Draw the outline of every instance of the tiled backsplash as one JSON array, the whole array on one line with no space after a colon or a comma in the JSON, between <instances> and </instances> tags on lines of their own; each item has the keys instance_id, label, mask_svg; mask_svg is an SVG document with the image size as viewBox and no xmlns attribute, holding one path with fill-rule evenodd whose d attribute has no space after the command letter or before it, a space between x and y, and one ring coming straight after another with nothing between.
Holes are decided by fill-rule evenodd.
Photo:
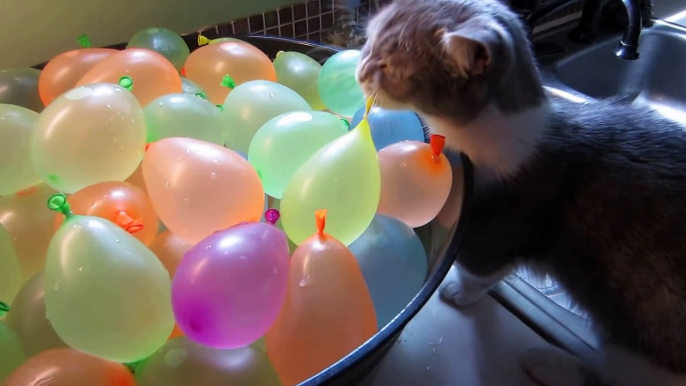
<instances>
[{"instance_id":1,"label":"tiled backsplash","mask_svg":"<svg viewBox=\"0 0 686 386\"><path fill-rule=\"evenodd\" d=\"M200 30L199 33L211 39L220 36L253 34L289 37L341 46L356 47L362 44L363 36L363 27L365 20L379 8L391 0L303 0L302 2L291 6L243 18ZM577 14L581 9L582 4L581 2L566 8L548 18L543 22L565 18ZM517 7L521 0L510 0L513 6ZM542 6L554 0L542 0ZM358 6L350 7L351 2Z\"/></svg>"}]
</instances>

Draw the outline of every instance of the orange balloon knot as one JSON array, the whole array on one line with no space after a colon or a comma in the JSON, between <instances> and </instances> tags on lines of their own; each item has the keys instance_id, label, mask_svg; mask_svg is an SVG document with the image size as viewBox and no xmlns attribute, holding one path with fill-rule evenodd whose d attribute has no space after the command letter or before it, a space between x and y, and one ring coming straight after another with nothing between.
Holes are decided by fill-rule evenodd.
<instances>
[{"instance_id":1,"label":"orange balloon knot","mask_svg":"<svg viewBox=\"0 0 686 386\"><path fill-rule=\"evenodd\" d=\"M186 72L185 67L182 67L180 71L180 75L186 77Z\"/></svg>"},{"instance_id":2,"label":"orange balloon knot","mask_svg":"<svg viewBox=\"0 0 686 386\"><path fill-rule=\"evenodd\" d=\"M325 235L324 234L324 230L326 223L327 210L325 209L320 209L322 210L317 210L315 211L316 223L317 232L320 237Z\"/></svg>"},{"instance_id":3,"label":"orange balloon knot","mask_svg":"<svg viewBox=\"0 0 686 386\"><path fill-rule=\"evenodd\" d=\"M445 144L445 137L441 135L435 134L430 135L430 145L433 153L433 157L436 162L440 161L440 156L444 148Z\"/></svg>"},{"instance_id":4,"label":"orange balloon knot","mask_svg":"<svg viewBox=\"0 0 686 386\"><path fill-rule=\"evenodd\" d=\"M151 143L147 143L145 146L145 151L146 153L151 145Z\"/></svg>"},{"instance_id":5,"label":"orange balloon knot","mask_svg":"<svg viewBox=\"0 0 686 386\"><path fill-rule=\"evenodd\" d=\"M275 225L278 221L280 217L280 214L278 210L271 208L266 211L264 216L267 223L271 225Z\"/></svg>"},{"instance_id":6,"label":"orange balloon knot","mask_svg":"<svg viewBox=\"0 0 686 386\"><path fill-rule=\"evenodd\" d=\"M119 226L128 232L132 234L137 232L143 229L144 225L141 219L134 219L128 215L125 211L120 211L117 216L115 220L115 224Z\"/></svg>"},{"instance_id":7,"label":"orange balloon knot","mask_svg":"<svg viewBox=\"0 0 686 386\"><path fill-rule=\"evenodd\" d=\"M37 191L37 185L36 187L35 185L28 188L20 190L15 193L15 195L20 197L25 196L27 196Z\"/></svg>"}]
</instances>

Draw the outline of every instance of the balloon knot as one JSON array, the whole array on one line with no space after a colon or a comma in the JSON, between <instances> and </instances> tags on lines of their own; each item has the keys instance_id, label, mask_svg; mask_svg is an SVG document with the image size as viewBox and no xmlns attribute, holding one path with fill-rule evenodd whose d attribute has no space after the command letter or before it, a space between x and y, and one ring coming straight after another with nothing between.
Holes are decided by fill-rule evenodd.
<instances>
[{"instance_id":1,"label":"balloon knot","mask_svg":"<svg viewBox=\"0 0 686 386\"><path fill-rule=\"evenodd\" d=\"M324 230L326 223L327 210L325 209L315 210L315 217L316 223L317 233L320 237L325 235L324 234Z\"/></svg>"},{"instance_id":2,"label":"balloon knot","mask_svg":"<svg viewBox=\"0 0 686 386\"><path fill-rule=\"evenodd\" d=\"M363 119L367 119L368 117L369 112L374 103L374 99L372 97L368 97L366 101L365 107L365 111L363 117Z\"/></svg>"},{"instance_id":3,"label":"balloon knot","mask_svg":"<svg viewBox=\"0 0 686 386\"><path fill-rule=\"evenodd\" d=\"M0 301L0 317L4 316L7 312L9 312L11 308L9 304L2 301Z\"/></svg>"},{"instance_id":4,"label":"balloon knot","mask_svg":"<svg viewBox=\"0 0 686 386\"><path fill-rule=\"evenodd\" d=\"M199 34L198 37L198 45L201 46L209 44L211 41L212 40L206 37L201 34Z\"/></svg>"},{"instance_id":5,"label":"balloon knot","mask_svg":"<svg viewBox=\"0 0 686 386\"><path fill-rule=\"evenodd\" d=\"M206 100L207 98L206 94L202 92L199 92L194 95L196 96Z\"/></svg>"},{"instance_id":6,"label":"balloon knot","mask_svg":"<svg viewBox=\"0 0 686 386\"><path fill-rule=\"evenodd\" d=\"M432 150L433 156L436 160L440 160L440 158L439 157L443 150L445 145L445 137L441 135L436 134L432 134L430 137L430 145Z\"/></svg>"},{"instance_id":7,"label":"balloon knot","mask_svg":"<svg viewBox=\"0 0 686 386\"><path fill-rule=\"evenodd\" d=\"M268 209L265 213L265 219L268 224L275 225L278 221L280 217L280 213L278 210L271 208L272 209Z\"/></svg>"},{"instance_id":8,"label":"balloon knot","mask_svg":"<svg viewBox=\"0 0 686 386\"><path fill-rule=\"evenodd\" d=\"M134 219L128 215L125 211L120 211L115 219L115 224L119 226L131 234L135 233L143 229L144 225L141 219Z\"/></svg>"},{"instance_id":9,"label":"balloon knot","mask_svg":"<svg viewBox=\"0 0 686 386\"><path fill-rule=\"evenodd\" d=\"M216 105L216 106L219 110L223 112L224 110L224 109L223 105L219 104Z\"/></svg>"},{"instance_id":10,"label":"balloon knot","mask_svg":"<svg viewBox=\"0 0 686 386\"><path fill-rule=\"evenodd\" d=\"M350 128L350 123L347 119L343 118L340 118L340 119L344 124L345 125L347 130L351 129Z\"/></svg>"},{"instance_id":11,"label":"balloon knot","mask_svg":"<svg viewBox=\"0 0 686 386\"><path fill-rule=\"evenodd\" d=\"M230 89L234 89L236 86L235 82L231 76L227 74L227 75L224 76L221 82L221 85Z\"/></svg>"},{"instance_id":12,"label":"balloon knot","mask_svg":"<svg viewBox=\"0 0 686 386\"><path fill-rule=\"evenodd\" d=\"M283 51L278 51L276 54L276 58L277 58L285 52Z\"/></svg>"},{"instance_id":13,"label":"balloon knot","mask_svg":"<svg viewBox=\"0 0 686 386\"><path fill-rule=\"evenodd\" d=\"M131 77L127 76L124 76L120 78L118 82L119 86L120 86L128 91L132 91L133 83L133 81Z\"/></svg>"},{"instance_id":14,"label":"balloon knot","mask_svg":"<svg viewBox=\"0 0 686 386\"><path fill-rule=\"evenodd\" d=\"M153 143L147 143L145 146L145 152L147 152L152 144Z\"/></svg>"},{"instance_id":15,"label":"balloon knot","mask_svg":"<svg viewBox=\"0 0 686 386\"><path fill-rule=\"evenodd\" d=\"M87 35L86 34L79 36L77 39L78 43L84 48L90 48L91 46L91 42Z\"/></svg>"},{"instance_id":16,"label":"balloon knot","mask_svg":"<svg viewBox=\"0 0 686 386\"><path fill-rule=\"evenodd\" d=\"M59 193L51 196L48 200L47 205L49 209L54 211L58 211L64 215L66 219L73 217L73 213L68 203L65 194Z\"/></svg>"},{"instance_id":17,"label":"balloon knot","mask_svg":"<svg viewBox=\"0 0 686 386\"><path fill-rule=\"evenodd\" d=\"M180 73L181 76L186 77L186 71L185 66L181 68Z\"/></svg>"}]
</instances>

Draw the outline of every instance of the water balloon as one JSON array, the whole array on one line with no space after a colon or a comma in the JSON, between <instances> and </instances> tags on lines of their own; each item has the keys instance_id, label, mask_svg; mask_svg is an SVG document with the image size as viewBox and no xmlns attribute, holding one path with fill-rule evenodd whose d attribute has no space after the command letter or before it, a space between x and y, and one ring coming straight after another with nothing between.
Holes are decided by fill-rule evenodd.
<instances>
[{"instance_id":1,"label":"water balloon","mask_svg":"<svg viewBox=\"0 0 686 386\"><path fill-rule=\"evenodd\" d=\"M315 110L324 110L326 107L320 97L317 86L317 82L322 66L316 61L307 55L297 52L279 52L273 62L276 73L277 82L295 91L303 97L310 105Z\"/></svg>"},{"instance_id":2,"label":"water balloon","mask_svg":"<svg viewBox=\"0 0 686 386\"><path fill-rule=\"evenodd\" d=\"M29 158L31 137L34 131L35 124L39 116L36 112L20 106L5 104L0 104L0 196L8 195L36 184L41 181L34 171Z\"/></svg>"},{"instance_id":3,"label":"water balloon","mask_svg":"<svg viewBox=\"0 0 686 386\"><path fill-rule=\"evenodd\" d=\"M0 301L11 304L22 284L24 280L18 258L13 246L11 237L5 228L0 223Z\"/></svg>"},{"instance_id":4,"label":"water balloon","mask_svg":"<svg viewBox=\"0 0 686 386\"><path fill-rule=\"evenodd\" d=\"M130 39L126 48L139 48L151 50L161 55L171 62L178 71L184 66L186 60L190 53L190 49L181 36L174 31L164 28L148 28L139 31Z\"/></svg>"},{"instance_id":5,"label":"water balloon","mask_svg":"<svg viewBox=\"0 0 686 386\"><path fill-rule=\"evenodd\" d=\"M41 71L33 68L11 68L9 69L0 70L0 103L16 105L38 112L42 111L44 107L39 95L38 86Z\"/></svg>"},{"instance_id":6,"label":"water balloon","mask_svg":"<svg viewBox=\"0 0 686 386\"><path fill-rule=\"evenodd\" d=\"M403 141L414 141L425 142L425 133L422 124L414 111L401 111L384 109L377 106L373 106L369 113L368 119L371 130L372 137L377 150L380 150L389 145ZM364 113L364 108L360 108L353 117L351 123L351 128L353 128L362 120Z\"/></svg>"},{"instance_id":7,"label":"water balloon","mask_svg":"<svg viewBox=\"0 0 686 386\"><path fill-rule=\"evenodd\" d=\"M186 94L168 94L154 100L144 108L144 112L147 129L147 143L154 142L164 138L175 137L187 137L223 145L225 140L221 111L213 104L199 96Z\"/></svg>"},{"instance_id":8,"label":"water balloon","mask_svg":"<svg viewBox=\"0 0 686 386\"><path fill-rule=\"evenodd\" d=\"M25 358L21 344L15 332L4 322L0 319L0 358L3 358L0 361L0 383L6 386L5 380L10 374L24 362ZM9 309L6 304L0 302L0 311L5 311Z\"/></svg>"},{"instance_id":9,"label":"water balloon","mask_svg":"<svg viewBox=\"0 0 686 386\"><path fill-rule=\"evenodd\" d=\"M149 246L150 250L156 255L169 273L171 279L174 277L176 270L182 259L185 253L193 247L193 244L186 241L167 230L158 235Z\"/></svg>"},{"instance_id":10,"label":"water balloon","mask_svg":"<svg viewBox=\"0 0 686 386\"><path fill-rule=\"evenodd\" d=\"M361 55L360 50L345 50L337 53L329 58L323 65L317 81L317 87L321 98L325 105L332 111L343 116L352 117L358 109L364 106L365 102L363 93L356 79L356 71Z\"/></svg>"}]
</instances>

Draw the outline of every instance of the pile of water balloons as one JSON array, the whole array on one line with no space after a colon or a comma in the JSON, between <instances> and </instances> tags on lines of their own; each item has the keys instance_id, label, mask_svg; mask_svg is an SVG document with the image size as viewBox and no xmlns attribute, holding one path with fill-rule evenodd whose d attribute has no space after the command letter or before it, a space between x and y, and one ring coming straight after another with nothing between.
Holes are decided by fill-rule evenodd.
<instances>
[{"instance_id":1,"label":"pile of water balloons","mask_svg":"<svg viewBox=\"0 0 686 386\"><path fill-rule=\"evenodd\" d=\"M5 385L295 385L325 369L362 344L402 310L423 285L427 271L426 251L413 229L432 221L447 199L453 178L440 135L426 143L422 127L413 112L384 110L365 102L354 73L361 53L352 49L334 54L324 65L298 52L282 52L272 61L254 45L232 38L210 40L200 36L201 47L192 53L180 35L158 27L137 32L125 50L91 48L86 36L80 38L83 48L63 53L50 60L42 71L26 68L0 71L0 381Z\"/></svg>"}]
</instances>

